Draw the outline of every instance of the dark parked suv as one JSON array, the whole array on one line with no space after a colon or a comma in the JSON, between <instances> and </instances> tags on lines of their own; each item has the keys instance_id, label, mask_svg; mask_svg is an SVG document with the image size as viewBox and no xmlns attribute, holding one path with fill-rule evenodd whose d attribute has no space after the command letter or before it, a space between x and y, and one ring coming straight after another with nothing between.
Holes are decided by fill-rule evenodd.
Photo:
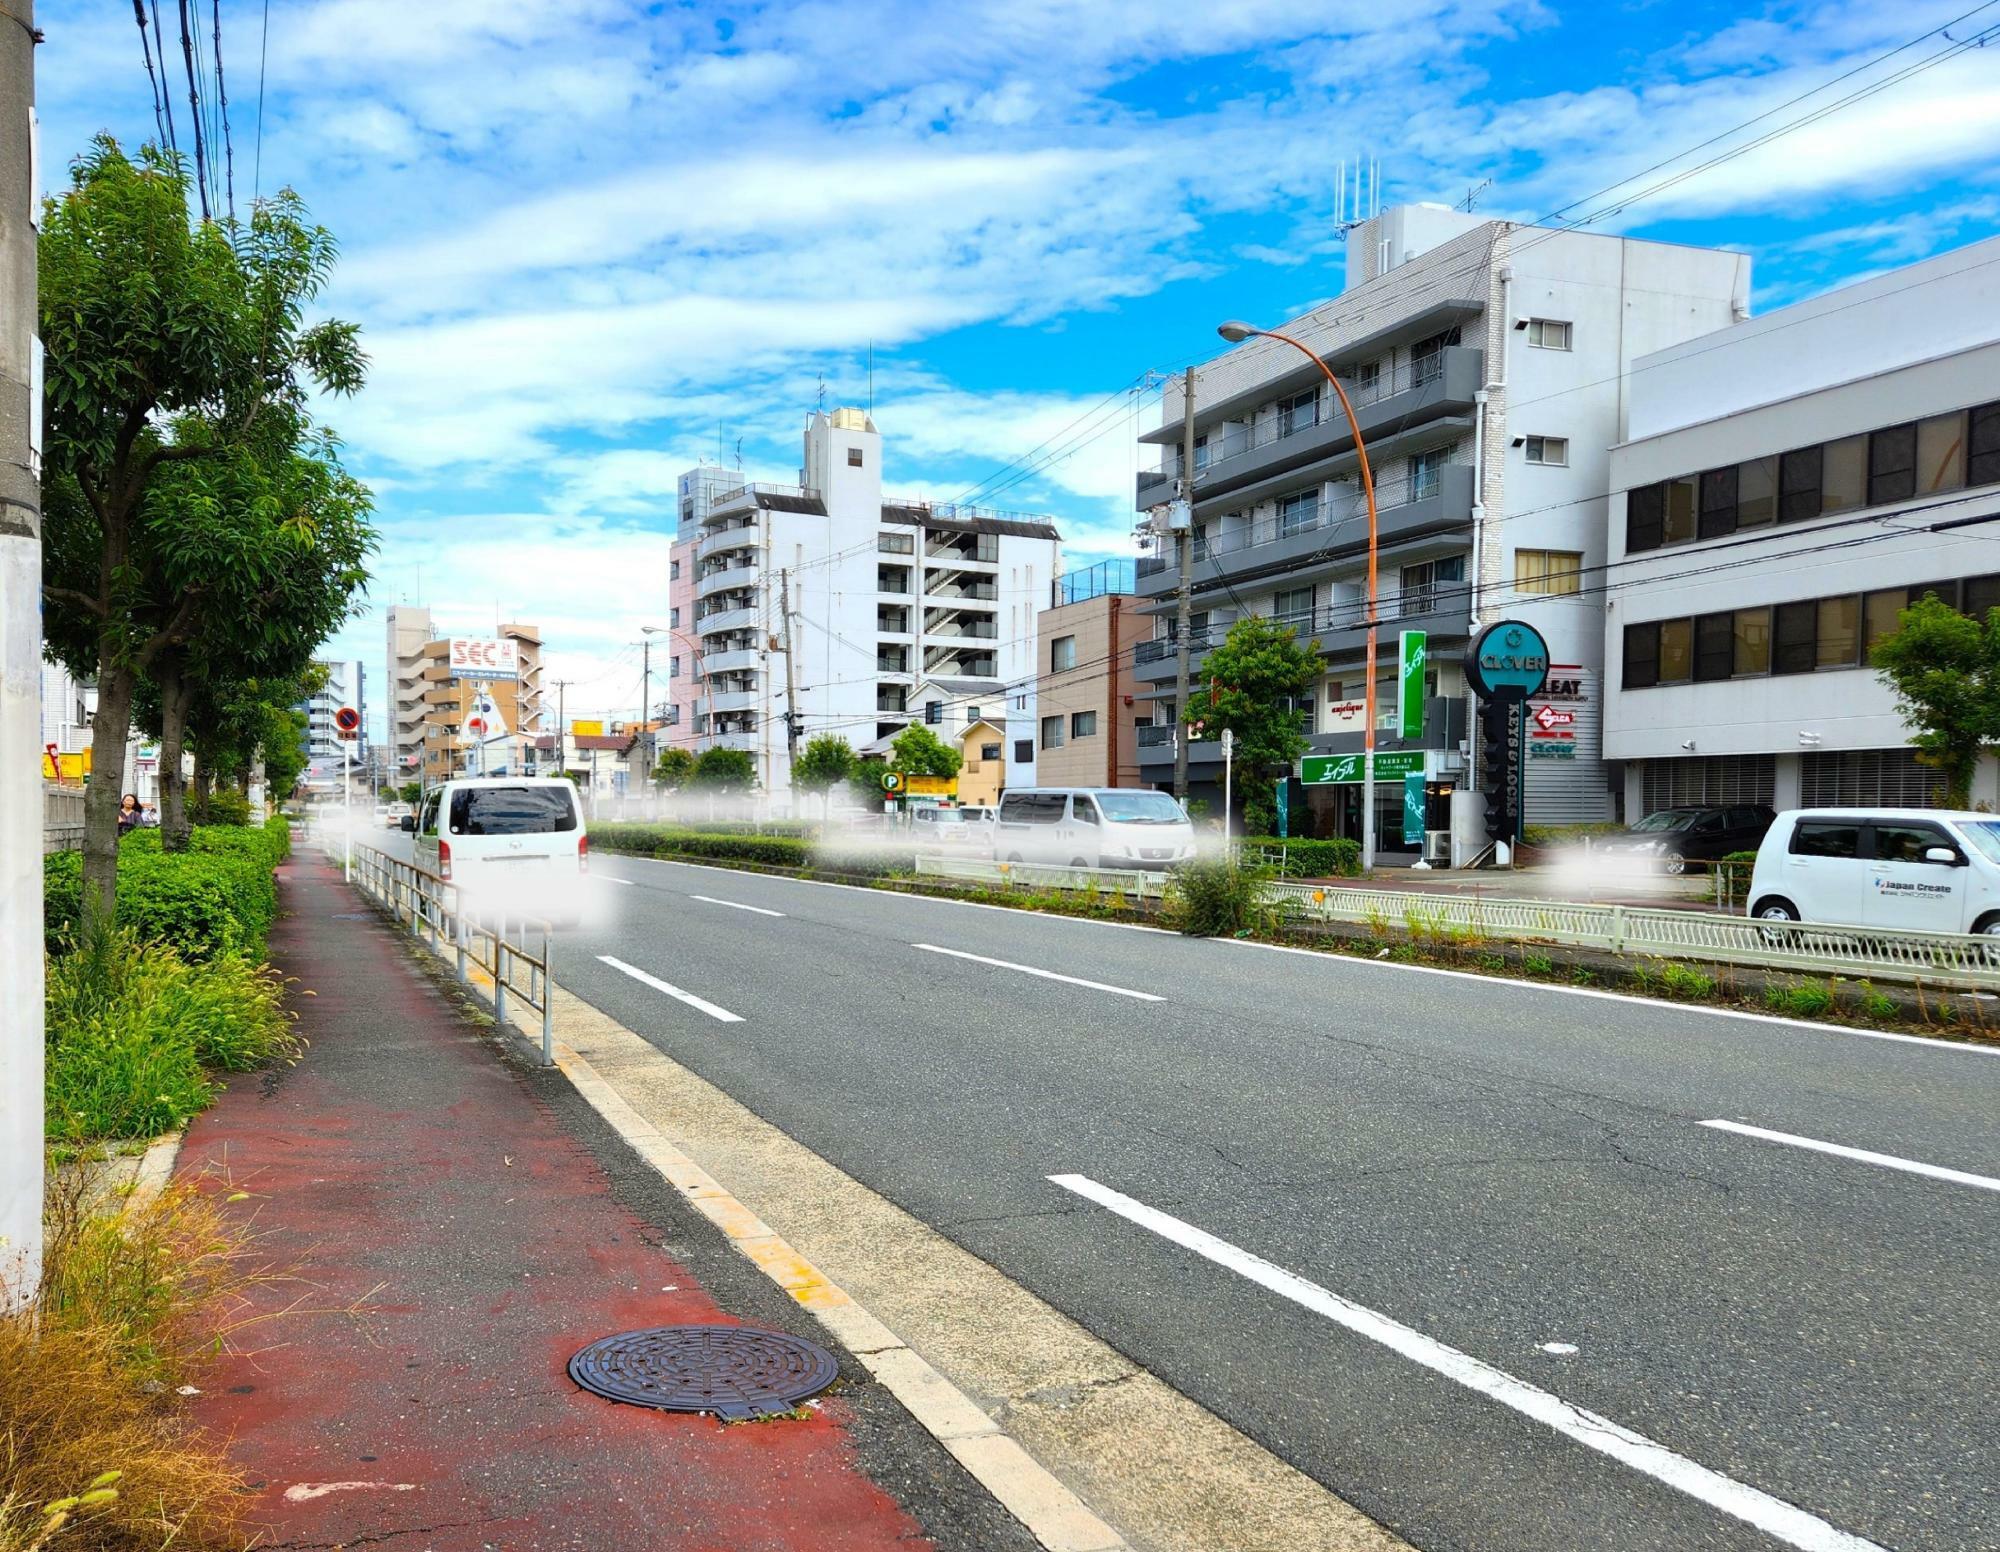
<instances>
[{"instance_id":1,"label":"dark parked suv","mask_svg":"<svg viewBox=\"0 0 2000 1552\"><path fill-rule=\"evenodd\" d=\"M1621 833L1604 838L1594 848L1598 854L1615 859L1656 863L1662 872L1674 875L1682 873L1688 860L1716 861L1733 852L1756 850L1776 816L1771 809L1759 806L1669 808L1651 813Z\"/></svg>"}]
</instances>

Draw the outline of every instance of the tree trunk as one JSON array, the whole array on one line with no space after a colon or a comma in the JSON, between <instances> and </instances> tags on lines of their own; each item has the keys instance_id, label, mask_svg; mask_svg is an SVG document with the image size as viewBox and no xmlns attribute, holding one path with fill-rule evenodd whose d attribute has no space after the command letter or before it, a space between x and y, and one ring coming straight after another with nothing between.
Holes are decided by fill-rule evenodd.
<instances>
[{"instance_id":1,"label":"tree trunk","mask_svg":"<svg viewBox=\"0 0 2000 1552\"><path fill-rule=\"evenodd\" d=\"M83 910L86 918L109 922L115 919L119 832L117 827L126 750L129 737L136 673L128 667L114 665L108 656L100 656L97 705L92 721L92 775L86 789L83 855Z\"/></svg>"},{"instance_id":2,"label":"tree trunk","mask_svg":"<svg viewBox=\"0 0 2000 1552\"><path fill-rule=\"evenodd\" d=\"M187 784L183 771L186 721L194 690L177 653L165 652L155 662L154 677L161 697L160 815L162 851L181 852L188 848L191 826L187 808Z\"/></svg>"}]
</instances>

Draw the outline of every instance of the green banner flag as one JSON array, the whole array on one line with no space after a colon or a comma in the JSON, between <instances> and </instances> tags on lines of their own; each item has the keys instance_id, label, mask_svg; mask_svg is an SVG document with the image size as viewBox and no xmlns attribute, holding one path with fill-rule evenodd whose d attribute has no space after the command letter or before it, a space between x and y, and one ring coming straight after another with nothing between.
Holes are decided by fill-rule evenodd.
<instances>
[{"instance_id":1,"label":"green banner flag","mask_svg":"<svg viewBox=\"0 0 2000 1552\"><path fill-rule=\"evenodd\" d=\"M1423 734L1425 705L1424 690L1427 659L1427 632L1407 629L1399 634L1399 735L1406 739L1420 738Z\"/></svg>"},{"instance_id":2,"label":"green banner flag","mask_svg":"<svg viewBox=\"0 0 2000 1552\"><path fill-rule=\"evenodd\" d=\"M1421 771L1404 776L1403 837L1405 843L1421 848L1425 837L1426 825L1426 781Z\"/></svg>"}]
</instances>

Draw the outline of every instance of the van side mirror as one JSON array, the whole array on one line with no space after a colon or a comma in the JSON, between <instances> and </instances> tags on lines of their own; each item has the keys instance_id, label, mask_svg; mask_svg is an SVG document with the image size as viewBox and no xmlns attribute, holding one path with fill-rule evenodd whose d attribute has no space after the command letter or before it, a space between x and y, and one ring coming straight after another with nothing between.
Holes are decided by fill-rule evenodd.
<instances>
[{"instance_id":1,"label":"van side mirror","mask_svg":"<svg viewBox=\"0 0 2000 1552\"><path fill-rule=\"evenodd\" d=\"M1964 859L1954 849L1943 846L1931 846L1926 849L1922 857L1926 863L1953 866L1963 865Z\"/></svg>"},{"instance_id":2,"label":"van side mirror","mask_svg":"<svg viewBox=\"0 0 2000 1552\"><path fill-rule=\"evenodd\" d=\"M399 822L399 828L406 833L415 833L417 826L416 816L411 815L404 815Z\"/></svg>"}]
</instances>

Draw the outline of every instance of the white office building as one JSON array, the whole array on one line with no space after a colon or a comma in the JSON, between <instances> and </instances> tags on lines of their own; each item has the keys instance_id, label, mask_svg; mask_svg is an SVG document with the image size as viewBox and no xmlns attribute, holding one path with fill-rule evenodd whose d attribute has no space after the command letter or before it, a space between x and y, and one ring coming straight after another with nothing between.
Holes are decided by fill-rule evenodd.
<instances>
[{"instance_id":1,"label":"white office building","mask_svg":"<svg viewBox=\"0 0 2000 1552\"><path fill-rule=\"evenodd\" d=\"M334 716L341 707L350 706L363 715L361 735L351 744L351 758L356 767L365 767L367 754L364 668L359 660L314 660L327 674L325 685L302 705L308 719L305 733L306 753L314 761L341 761L344 746L337 733Z\"/></svg>"},{"instance_id":2,"label":"white office building","mask_svg":"<svg viewBox=\"0 0 2000 1552\"><path fill-rule=\"evenodd\" d=\"M839 409L809 418L798 486L746 485L713 496L692 540L676 543L683 566L673 585L687 588L678 628L690 634L684 744L695 751L718 745L746 750L756 759L760 789L782 803L790 792L788 732L800 746L817 733L835 733L860 748L912 721L911 691L922 676L990 683L996 707L1010 682L1032 677L1036 612L1060 566L1059 533L1044 519L883 497L882 437L860 410ZM788 701L786 651L789 645L791 697Z\"/></svg>"},{"instance_id":3,"label":"white office building","mask_svg":"<svg viewBox=\"0 0 2000 1552\"><path fill-rule=\"evenodd\" d=\"M1465 781L1471 708L1460 665L1471 632L1509 616L1530 621L1549 639L1553 663L1551 731L1532 737L1525 811L1535 823L1607 819L1614 799L1598 748L1603 634L1599 602L1583 586L1604 562L1608 450L1622 432L1624 371L1637 357L1726 326L1747 314L1749 260L1737 254L1590 233L1536 229L1429 205L1393 207L1350 231L1346 288L1335 299L1278 326L1320 353L1344 383L1368 448L1379 514L1378 750L1422 749L1425 774L1441 784ZM1200 694L1202 658L1241 613L1277 616L1318 641L1326 672L1301 703L1313 752L1348 753L1362 748L1367 527L1354 438L1317 365L1285 343L1257 337L1199 367L1196 380L1191 693ZM1137 588L1158 625L1139 650L1133 678L1156 707L1155 725L1140 729L1142 775L1164 786L1173 773L1176 563L1170 540L1139 562ZM1183 456L1182 385L1168 383L1157 428L1144 432L1136 506L1156 510L1173 498ZM1424 734L1407 742L1395 737L1397 633L1421 628L1429 637ZM1360 836L1359 785L1306 789L1311 833ZM1220 799L1220 748L1198 740L1189 751L1192 783L1210 802ZM1401 783L1377 783L1378 833L1401 834Z\"/></svg>"},{"instance_id":4,"label":"white office building","mask_svg":"<svg viewBox=\"0 0 2000 1552\"><path fill-rule=\"evenodd\" d=\"M1871 645L1896 627L1898 610L1929 593L1981 617L2000 597L2000 244L1997 238L1843 288L1634 362L1628 393L1628 438L1611 452L1611 562L1604 602L1609 697L1604 754L1620 767L1628 817L1680 803L1931 805L1939 799L1938 773L1916 763L1892 693L1866 664ZM1989 760L1975 786L1974 799L2000 805L2000 783Z\"/></svg>"},{"instance_id":5,"label":"white office building","mask_svg":"<svg viewBox=\"0 0 2000 1552\"><path fill-rule=\"evenodd\" d=\"M385 698L385 740L392 782L398 785L421 778L427 715L424 650L433 633L429 607L398 604L386 610Z\"/></svg>"}]
</instances>

